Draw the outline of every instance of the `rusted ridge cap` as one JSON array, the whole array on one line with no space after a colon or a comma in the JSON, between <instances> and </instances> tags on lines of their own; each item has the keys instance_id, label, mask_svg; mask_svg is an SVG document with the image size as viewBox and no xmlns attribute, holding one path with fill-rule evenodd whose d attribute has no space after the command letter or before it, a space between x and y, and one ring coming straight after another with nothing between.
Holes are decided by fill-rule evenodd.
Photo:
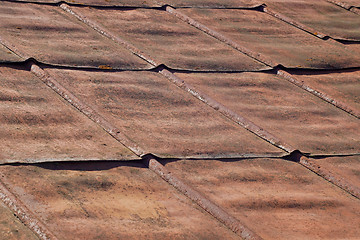
<instances>
[{"instance_id":1,"label":"rusted ridge cap","mask_svg":"<svg viewBox=\"0 0 360 240\"><path fill-rule=\"evenodd\" d=\"M355 1L351 1L347 2L346 0L345 1L333 0L326 0L326 1L334 4L344 8L348 10L349 10L354 7L359 7L360 5L360 4L355 4L354 5Z\"/></svg>"},{"instance_id":2,"label":"rusted ridge cap","mask_svg":"<svg viewBox=\"0 0 360 240\"><path fill-rule=\"evenodd\" d=\"M202 93L187 83L182 79L176 76L168 70L164 69L159 72L163 75L168 78L168 79L179 87L188 92L211 107L218 111L231 120L243 127L257 136L279 148L289 153L296 150L296 149L278 138L254 123L240 115L234 112L205 94Z\"/></svg>"},{"instance_id":3,"label":"rusted ridge cap","mask_svg":"<svg viewBox=\"0 0 360 240\"><path fill-rule=\"evenodd\" d=\"M11 2L26 3L43 4L54 5L64 3L66 3L70 5L77 5L87 7L130 7L128 8L135 7L146 7L144 8L151 7L149 8L156 7L161 7L161 5L152 0L148 0L144 1L140 0L108 0L104 1L98 0L2 0L5 1Z\"/></svg>"},{"instance_id":4,"label":"rusted ridge cap","mask_svg":"<svg viewBox=\"0 0 360 240\"><path fill-rule=\"evenodd\" d=\"M178 178L169 171L160 163L156 159L149 157L144 159L145 164L154 172L171 185L183 194L199 205L202 208L234 232L240 236L244 239L249 240L258 240L263 239L252 231L246 226L228 213L203 196L198 192L189 186L184 183Z\"/></svg>"},{"instance_id":5,"label":"rusted ridge cap","mask_svg":"<svg viewBox=\"0 0 360 240\"><path fill-rule=\"evenodd\" d=\"M5 205L14 213L14 215L20 219L22 223L23 223L41 239L44 240L56 240L57 238L34 214L19 200L15 196L8 188L5 184L6 182L5 176L1 173L0 186L0 198Z\"/></svg>"},{"instance_id":6,"label":"rusted ridge cap","mask_svg":"<svg viewBox=\"0 0 360 240\"><path fill-rule=\"evenodd\" d=\"M69 91L62 86L53 78L42 69L35 64L31 64L31 72L35 74L39 78L47 85L72 105L84 114L93 121L99 125L107 132L126 147L130 149L134 153L138 156L143 156L141 155L147 154L143 150L134 143L118 129L101 116L95 111L91 108L82 102L74 95Z\"/></svg>"},{"instance_id":7,"label":"rusted ridge cap","mask_svg":"<svg viewBox=\"0 0 360 240\"><path fill-rule=\"evenodd\" d=\"M311 86L307 85L302 81L298 79L294 76L284 70L277 70L277 74L286 80L307 91L312 94L333 105L346 112L359 119L360 119L360 111L342 102L335 99L327 94L313 88Z\"/></svg>"}]
</instances>

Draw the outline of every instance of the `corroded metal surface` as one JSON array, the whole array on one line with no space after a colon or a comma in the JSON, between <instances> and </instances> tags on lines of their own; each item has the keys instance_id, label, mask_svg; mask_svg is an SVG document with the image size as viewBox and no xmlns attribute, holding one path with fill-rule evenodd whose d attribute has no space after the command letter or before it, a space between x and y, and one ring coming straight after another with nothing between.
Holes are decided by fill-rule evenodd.
<instances>
[{"instance_id":1,"label":"corroded metal surface","mask_svg":"<svg viewBox=\"0 0 360 240\"><path fill-rule=\"evenodd\" d=\"M133 45L148 54L157 65L164 64L171 68L190 70L201 70L216 71L225 70L229 71L240 70L256 70L269 69L269 67L258 62L196 29L190 26L174 16L166 12L158 10L143 9L127 10L104 10L84 8L74 8L74 10L80 13L103 27L105 31L108 31Z\"/></svg>"},{"instance_id":2,"label":"corroded metal surface","mask_svg":"<svg viewBox=\"0 0 360 240\"><path fill-rule=\"evenodd\" d=\"M211 8L251 8L259 6L263 4L264 3L260 0L227 0L223 1L215 0L154 0L162 5L166 5L164 4L170 5L174 7L192 7Z\"/></svg>"},{"instance_id":3,"label":"corroded metal surface","mask_svg":"<svg viewBox=\"0 0 360 240\"><path fill-rule=\"evenodd\" d=\"M214 161L184 161L168 162L165 166L174 174L224 209L232 214L265 239L305 239L309 238L316 239L341 238L349 239L357 237L360 233L360 219L358 199L355 198L338 188L334 188L330 183L296 163L272 159L255 159L251 160L242 160L230 162Z\"/></svg>"},{"instance_id":4,"label":"corroded metal surface","mask_svg":"<svg viewBox=\"0 0 360 240\"><path fill-rule=\"evenodd\" d=\"M152 153L164 157L217 156L239 156L238 153L247 154L258 154L273 153L282 154L281 150L262 140L226 118L216 111L175 86L158 73L144 72L125 72L111 73L48 69L47 71L61 84L81 100L87 104L119 129L128 137L148 153Z\"/></svg>"},{"instance_id":5,"label":"corroded metal surface","mask_svg":"<svg viewBox=\"0 0 360 240\"><path fill-rule=\"evenodd\" d=\"M311 87L320 91L328 94L336 99L341 101L359 112L360 112L360 71L345 71L341 72L321 73L314 73L305 71L297 74L292 73L295 77Z\"/></svg>"},{"instance_id":6,"label":"corroded metal surface","mask_svg":"<svg viewBox=\"0 0 360 240\"><path fill-rule=\"evenodd\" d=\"M109 160L124 159L133 159L137 157L85 116L75 110L75 109L28 71L18 70L12 68L0 67L0 74L1 79L0 86L1 99L0 100L0 133L1 143L0 162L31 162L73 160L88 160L105 159Z\"/></svg>"},{"instance_id":7,"label":"corroded metal surface","mask_svg":"<svg viewBox=\"0 0 360 240\"><path fill-rule=\"evenodd\" d=\"M0 220L1 218L0 227L0 238L5 240L36 240L38 239L35 234L31 232L28 228L21 223L7 207L2 204L4 203L0 203Z\"/></svg>"},{"instance_id":8,"label":"corroded metal surface","mask_svg":"<svg viewBox=\"0 0 360 240\"><path fill-rule=\"evenodd\" d=\"M152 67L151 65L134 55L126 49L118 45L112 41L103 37L91 29L80 22L75 18L64 13L59 7L31 4L20 4L9 2L2 2L0 6L0 36L15 46L27 56L21 56L27 58L31 57L41 62L50 64L59 65L84 67L124 69L147 69Z\"/></svg>"},{"instance_id":9,"label":"corroded metal surface","mask_svg":"<svg viewBox=\"0 0 360 240\"><path fill-rule=\"evenodd\" d=\"M195 73L190 74L184 73L177 73L176 75L193 86L237 113L244 116L262 128L279 137L285 142L304 152L317 153L360 153L359 145L360 135L358 130L360 127L360 122L352 116L334 107L300 88L273 74L257 73L237 73L229 74Z\"/></svg>"},{"instance_id":10,"label":"corroded metal surface","mask_svg":"<svg viewBox=\"0 0 360 240\"><path fill-rule=\"evenodd\" d=\"M342 6L346 8L350 8L349 9L352 7L359 7L360 9L360 2L357 0L326 0L329 2L334 3L340 6Z\"/></svg>"},{"instance_id":11,"label":"corroded metal surface","mask_svg":"<svg viewBox=\"0 0 360 240\"><path fill-rule=\"evenodd\" d=\"M320 39L290 25L265 13L248 10L235 10L229 9L225 10L219 9L182 9L178 11L203 24L209 28L218 32L238 44L245 47L254 52L257 52L272 60L268 64L273 66L279 64L291 68L337 69L342 68L356 67L360 66L360 57L343 48L337 44L333 44Z\"/></svg>"},{"instance_id":12,"label":"corroded metal surface","mask_svg":"<svg viewBox=\"0 0 360 240\"><path fill-rule=\"evenodd\" d=\"M0 61L1 63L8 62L8 63L13 62L20 62L21 60L21 58L16 55L8 49L4 47L4 46L0 44Z\"/></svg>"},{"instance_id":13,"label":"corroded metal surface","mask_svg":"<svg viewBox=\"0 0 360 240\"><path fill-rule=\"evenodd\" d=\"M305 31L310 26L314 31L308 31L318 36L319 31L333 38L337 39L360 40L360 33L359 29L360 23L360 17L344 9L325 1L301 0L296 1L280 0L265 0L265 2L270 9L300 23L305 25Z\"/></svg>"},{"instance_id":14,"label":"corroded metal surface","mask_svg":"<svg viewBox=\"0 0 360 240\"><path fill-rule=\"evenodd\" d=\"M88 239L238 239L238 236L173 188L151 171L139 163L101 162L103 163L86 163L74 165L70 163L47 164L39 166L0 166L1 175L7 179L7 184L13 191L14 195L31 209L38 218L42 220L55 235L58 239L84 239L84 235Z\"/></svg>"}]
</instances>

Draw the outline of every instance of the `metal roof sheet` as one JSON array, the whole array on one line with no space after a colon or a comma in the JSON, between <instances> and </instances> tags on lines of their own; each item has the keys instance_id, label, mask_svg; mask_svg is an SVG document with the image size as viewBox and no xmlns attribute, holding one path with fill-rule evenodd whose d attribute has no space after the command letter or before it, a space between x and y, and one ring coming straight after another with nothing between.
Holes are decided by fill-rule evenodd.
<instances>
[{"instance_id":1,"label":"metal roof sheet","mask_svg":"<svg viewBox=\"0 0 360 240\"><path fill-rule=\"evenodd\" d=\"M7 185L15 190L14 194L27 206L31 209L34 215L41 221L45 222L50 230L60 239L83 239L85 235L87 239L237 239L236 235L188 199L182 195L151 171L138 163L129 164L116 162L108 163L61 164L57 163L38 166L0 166L2 179L6 178Z\"/></svg>"},{"instance_id":2,"label":"metal roof sheet","mask_svg":"<svg viewBox=\"0 0 360 240\"><path fill-rule=\"evenodd\" d=\"M321 92L326 93L343 102L357 110L360 111L360 71L348 71L325 73L317 72L319 73L307 72L306 71L295 75L302 81L306 84L311 86Z\"/></svg>"},{"instance_id":3,"label":"metal roof sheet","mask_svg":"<svg viewBox=\"0 0 360 240\"><path fill-rule=\"evenodd\" d=\"M333 2L344 3L348 5L349 6L351 6L360 7L360 2L357 0L329 0L327 1Z\"/></svg>"},{"instance_id":4,"label":"metal roof sheet","mask_svg":"<svg viewBox=\"0 0 360 240\"><path fill-rule=\"evenodd\" d=\"M342 190L335 188L325 180L296 163L277 159L254 159L250 160L228 161L201 160L195 161L176 161L165 163L167 168L185 182L191 185L201 193L240 220L264 239L297 239L316 238L320 239L335 238L356 238L360 233L359 222L360 214L358 200L349 195L344 194Z\"/></svg>"},{"instance_id":5,"label":"metal roof sheet","mask_svg":"<svg viewBox=\"0 0 360 240\"><path fill-rule=\"evenodd\" d=\"M226 156L240 156L239 153L248 154L283 153L281 150L262 140L220 114L216 111L177 87L160 74L149 72L123 72L111 73L48 69L47 71L53 76L66 88L113 124L147 153L151 153L163 157L183 157L204 156L208 157L221 155Z\"/></svg>"},{"instance_id":6,"label":"metal roof sheet","mask_svg":"<svg viewBox=\"0 0 360 240\"><path fill-rule=\"evenodd\" d=\"M0 136L1 142L0 163L13 162L32 162L51 161L82 160L97 160L101 159L112 160L133 159L138 158L109 135L96 124L77 111L30 72L11 68L0 67Z\"/></svg>"},{"instance_id":7,"label":"metal roof sheet","mask_svg":"<svg viewBox=\"0 0 360 240\"><path fill-rule=\"evenodd\" d=\"M313 34L317 35L321 32L333 38L337 39L356 40L360 40L360 19L358 15L325 1L301 0L294 1L282 0L265 0L266 3L272 10L300 23L310 27L314 29Z\"/></svg>"},{"instance_id":8,"label":"metal roof sheet","mask_svg":"<svg viewBox=\"0 0 360 240\"><path fill-rule=\"evenodd\" d=\"M76 8L75 10L87 18L98 23L107 30L124 40L129 42L136 47L149 55L157 65L164 64L171 68L187 70L200 70L217 71L226 70L230 71L239 70L259 70L268 69L270 68L256 61L200 31L188 25L179 19L165 11L149 9L121 10L107 10L87 8Z\"/></svg>"},{"instance_id":9,"label":"metal roof sheet","mask_svg":"<svg viewBox=\"0 0 360 240\"><path fill-rule=\"evenodd\" d=\"M176 75L206 94L211 96L216 100L232 110L246 117L254 123L270 132L301 151L315 154L322 153L360 153L360 134L358 130L360 127L360 122L355 118L334 107L302 89L275 75L263 73L239 73L225 74L203 73L178 73Z\"/></svg>"},{"instance_id":10,"label":"metal roof sheet","mask_svg":"<svg viewBox=\"0 0 360 240\"><path fill-rule=\"evenodd\" d=\"M217 9L199 9L191 8L178 10L182 13L231 39L233 41L247 48L256 53L261 53L269 59L269 64L274 65L280 64L286 67L293 68L338 69L343 68L356 67L360 65L360 57L347 51L339 45L330 43L320 39L290 25L265 13L251 10Z\"/></svg>"},{"instance_id":11,"label":"metal roof sheet","mask_svg":"<svg viewBox=\"0 0 360 240\"><path fill-rule=\"evenodd\" d=\"M18 62L22 61L22 59L6 48L0 44L0 61L1 63Z\"/></svg>"},{"instance_id":12,"label":"metal roof sheet","mask_svg":"<svg viewBox=\"0 0 360 240\"><path fill-rule=\"evenodd\" d=\"M214 8L251 8L259 6L263 4L264 3L260 0L261 1L255 0L228 0L224 1L212 0L155 0L155 1L164 5L166 4L175 7L193 7Z\"/></svg>"},{"instance_id":13,"label":"metal roof sheet","mask_svg":"<svg viewBox=\"0 0 360 240\"><path fill-rule=\"evenodd\" d=\"M100 35L71 16L66 15L59 7L33 4L21 4L10 2L2 2L0 6L0 35L17 47L26 59L31 57L41 62L55 65L121 69L147 69L152 67L151 65L110 40Z\"/></svg>"}]
</instances>

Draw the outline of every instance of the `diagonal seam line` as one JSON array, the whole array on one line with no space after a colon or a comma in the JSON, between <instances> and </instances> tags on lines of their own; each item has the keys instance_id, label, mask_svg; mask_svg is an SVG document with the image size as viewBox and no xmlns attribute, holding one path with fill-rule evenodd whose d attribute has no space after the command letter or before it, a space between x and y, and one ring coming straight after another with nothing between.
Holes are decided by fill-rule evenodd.
<instances>
[{"instance_id":1,"label":"diagonal seam line","mask_svg":"<svg viewBox=\"0 0 360 240\"><path fill-rule=\"evenodd\" d=\"M265 57L260 54L261 53L256 53L241 46L235 42L223 35L211 29L180 12L176 11L176 9L167 6L166 10L182 20L186 22L196 28L221 41L239 51L248 55L256 60L269 66L275 66L275 63L273 63ZM289 73L288 73L283 70L278 70L276 75L280 76L286 80L292 82L297 86L309 92L323 100L335 106L353 116L359 119L360 114L357 110L352 108L328 95L316 90L310 86L307 86L303 83L298 80ZM334 40L337 44L341 44Z\"/></svg>"},{"instance_id":2,"label":"diagonal seam line","mask_svg":"<svg viewBox=\"0 0 360 240\"><path fill-rule=\"evenodd\" d=\"M249 240L261 240L262 238L252 231L246 226L227 212L222 209L214 203L186 184L179 179L164 166L152 157L144 158L145 165L173 187L186 196L215 218L244 239Z\"/></svg>"}]
</instances>

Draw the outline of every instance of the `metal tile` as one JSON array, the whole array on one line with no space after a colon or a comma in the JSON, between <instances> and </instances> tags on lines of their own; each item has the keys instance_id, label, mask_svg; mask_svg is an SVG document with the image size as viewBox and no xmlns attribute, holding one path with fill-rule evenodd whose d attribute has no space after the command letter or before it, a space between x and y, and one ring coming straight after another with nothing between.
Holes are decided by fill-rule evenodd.
<instances>
[{"instance_id":1,"label":"metal tile","mask_svg":"<svg viewBox=\"0 0 360 240\"><path fill-rule=\"evenodd\" d=\"M263 2L262 1L254 0L228 0L224 1L214 0L154 0L157 2L163 5L168 4L166 5L170 5L174 7L193 7L214 8L251 8L259 6L263 4Z\"/></svg>"},{"instance_id":2,"label":"metal tile","mask_svg":"<svg viewBox=\"0 0 360 240\"><path fill-rule=\"evenodd\" d=\"M304 152L317 153L360 153L360 131L360 122L354 117L327 103L313 95L277 76L272 74L258 73L210 74L194 73L190 74L180 73L176 75L202 92L210 96L230 109L242 115L259 126L283 140L283 141Z\"/></svg>"},{"instance_id":3,"label":"metal tile","mask_svg":"<svg viewBox=\"0 0 360 240\"><path fill-rule=\"evenodd\" d=\"M296 163L278 159L252 159L254 160L224 161L204 160L194 161L177 161L169 162L165 165L172 173L190 185L238 219L264 239L320 239L341 238L350 239L359 237L360 208L358 200L340 189L335 187L320 177Z\"/></svg>"},{"instance_id":4,"label":"metal tile","mask_svg":"<svg viewBox=\"0 0 360 240\"><path fill-rule=\"evenodd\" d=\"M158 7L162 6L160 5L153 0L63 0L13 0L11 1L18 2L31 2L36 3L34 2L41 3L54 3L65 2L69 4L75 4L91 6L101 6L128 7Z\"/></svg>"},{"instance_id":5,"label":"metal tile","mask_svg":"<svg viewBox=\"0 0 360 240\"><path fill-rule=\"evenodd\" d=\"M59 239L85 239L239 239L236 235L191 201L181 194L151 171L138 163L104 163L50 164L44 164L37 166L0 166L0 172L6 179L7 186L11 189L16 197L30 209L48 228Z\"/></svg>"},{"instance_id":6,"label":"metal tile","mask_svg":"<svg viewBox=\"0 0 360 240\"><path fill-rule=\"evenodd\" d=\"M143 60L137 57L127 50L116 44L110 40L102 36L80 22L73 17L65 14L65 12L58 7L32 4L21 4L10 2L2 2L0 6L0 35L17 47L22 52L24 52L26 58L32 57L41 62L50 64L59 65L85 67L124 69L145 69L153 67Z\"/></svg>"},{"instance_id":7,"label":"metal tile","mask_svg":"<svg viewBox=\"0 0 360 240\"><path fill-rule=\"evenodd\" d=\"M360 65L360 57L348 51L337 45L329 43L292 26L265 13L249 10L215 9L181 9L179 11L229 38L233 41L251 50L256 53L260 53L266 56L272 60L272 65L281 64L286 67L293 68L338 69L342 68L357 67Z\"/></svg>"},{"instance_id":8,"label":"metal tile","mask_svg":"<svg viewBox=\"0 0 360 240\"><path fill-rule=\"evenodd\" d=\"M316 163L321 167L328 170L334 174L338 175L339 177L344 179L360 189L360 156L358 155L356 156L349 156L335 157L331 157L320 159L315 159L311 160Z\"/></svg>"},{"instance_id":9,"label":"metal tile","mask_svg":"<svg viewBox=\"0 0 360 240\"><path fill-rule=\"evenodd\" d=\"M0 220L1 218L0 225L0 238L5 240L35 240L40 239L35 236L33 232L20 222L18 218L5 206L1 202L0 204Z\"/></svg>"},{"instance_id":10,"label":"metal tile","mask_svg":"<svg viewBox=\"0 0 360 240\"><path fill-rule=\"evenodd\" d=\"M265 0L265 2L270 9L300 23L310 27L317 31L336 39L356 40L360 40L360 19L358 15L325 1L301 0L294 1L282 0ZM318 32L314 32L315 36Z\"/></svg>"},{"instance_id":11,"label":"metal tile","mask_svg":"<svg viewBox=\"0 0 360 240\"><path fill-rule=\"evenodd\" d=\"M89 19L98 23L107 30L119 37L127 41L150 56L158 65L163 64L171 68L190 70L208 70L212 71L223 70L253 70L268 69L268 67L254 60L198 30L165 11L159 10L147 9L125 10L103 10L87 8L77 8L76 10Z\"/></svg>"},{"instance_id":12,"label":"metal tile","mask_svg":"<svg viewBox=\"0 0 360 240\"><path fill-rule=\"evenodd\" d=\"M0 62L3 63L18 62L22 61L22 59L3 46L0 43Z\"/></svg>"},{"instance_id":13,"label":"metal tile","mask_svg":"<svg viewBox=\"0 0 360 240\"><path fill-rule=\"evenodd\" d=\"M69 104L28 71L18 70L12 68L0 67L0 140L1 146L0 159L0 163L15 162L23 162L89 160L125 160L138 158L109 135L96 124L77 111Z\"/></svg>"},{"instance_id":14,"label":"metal tile","mask_svg":"<svg viewBox=\"0 0 360 240\"><path fill-rule=\"evenodd\" d=\"M293 75L297 78L302 81L306 84L319 91L325 93L355 109L360 112L360 71L345 71L343 72L335 72L325 73L317 72L319 73L307 72L299 73L299 75Z\"/></svg>"},{"instance_id":15,"label":"metal tile","mask_svg":"<svg viewBox=\"0 0 360 240\"><path fill-rule=\"evenodd\" d=\"M335 2L344 3L351 7L356 7L360 8L360 2L357 0L329 0L327 1Z\"/></svg>"},{"instance_id":16,"label":"metal tile","mask_svg":"<svg viewBox=\"0 0 360 240\"><path fill-rule=\"evenodd\" d=\"M207 157L222 156L237 156L244 154L282 153L282 151L252 134L213 109L177 87L160 74L149 72L129 72L107 73L49 69L48 72L58 80L61 84L105 118L121 131L145 151L163 157L182 157L203 156Z\"/></svg>"}]
</instances>

